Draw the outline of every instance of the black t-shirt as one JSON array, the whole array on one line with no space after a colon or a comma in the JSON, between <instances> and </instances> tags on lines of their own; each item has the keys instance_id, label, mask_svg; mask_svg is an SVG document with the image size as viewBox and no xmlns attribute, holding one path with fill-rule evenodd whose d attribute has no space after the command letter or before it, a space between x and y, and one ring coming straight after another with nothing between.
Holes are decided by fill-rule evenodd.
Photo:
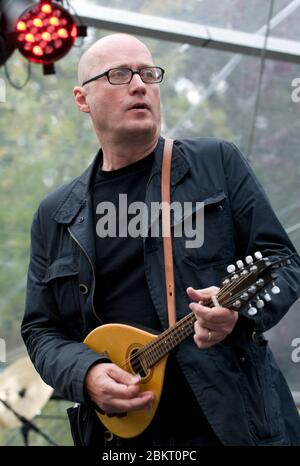
<instances>
[{"instance_id":1,"label":"black t-shirt","mask_svg":"<svg viewBox=\"0 0 300 466\"><path fill-rule=\"evenodd\" d=\"M96 222L96 232L97 284L95 292L95 300L101 319L105 323L121 322L131 324L141 324L147 327L161 331L162 329L152 302L148 289L144 272L143 237L132 237L127 233L128 225L135 215L128 214L124 208L135 202L143 202L145 198L146 187L153 160L153 154L133 164L114 171L105 171L99 170L96 175L94 191L94 211ZM102 237L108 230L110 236ZM125 235L120 238L119 233ZM103 214L97 213L101 210Z\"/></svg>"},{"instance_id":2,"label":"black t-shirt","mask_svg":"<svg viewBox=\"0 0 300 466\"><path fill-rule=\"evenodd\" d=\"M153 153L143 159L125 167L112 171L103 171L99 169L95 177L94 190L94 208L96 231L96 258L97 262L96 273L95 306L98 313L104 323L122 323L139 327L145 327L154 333L161 333L163 329L156 312L150 295L144 271L143 238L125 235L128 225L136 213L131 215L125 211L127 206L134 202L144 202L147 184L153 161ZM194 422L199 428L199 432L210 429L195 398L172 352L168 360L162 397L154 419L151 425L147 430L157 432L163 435L174 433L178 435L188 435L190 428L195 434ZM104 237L106 231L110 236ZM118 236L121 231L122 237Z\"/></svg>"}]
</instances>

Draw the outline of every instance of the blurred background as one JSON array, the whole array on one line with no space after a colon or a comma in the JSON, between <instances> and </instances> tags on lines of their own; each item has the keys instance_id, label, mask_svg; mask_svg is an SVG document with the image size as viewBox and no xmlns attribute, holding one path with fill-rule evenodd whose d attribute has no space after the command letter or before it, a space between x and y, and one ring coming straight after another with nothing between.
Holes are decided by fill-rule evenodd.
<instances>
[{"instance_id":1,"label":"blurred background","mask_svg":"<svg viewBox=\"0 0 300 466\"><path fill-rule=\"evenodd\" d=\"M64 2L73 7L88 27L88 37L78 39L68 54L55 64L56 74L44 76L41 65L32 63L29 81L23 86L28 77L28 62L18 51L14 51L4 66L0 67L0 169L0 350L0 393L5 386L17 392L26 378L34 404L34 412L28 412L21 403L15 405L49 439L29 427L29 445L48 445L51 441L60 445L72 445L65 409L73 403L59 399L38 380L26 357L26 352L20 336L20 323L23 312L29 248L29 233L32 217L42 197L57 186L80 174L93 158L99 148L88 118L75 108L71 91L76 82L77 63L80 56L95 40L114 31L133 32L147 44L159 65L167 71L161 87L163 118L163 135L173 137L221 137L234 142L247 157L266 191L278 216L296 247L300 252L300 161L299 140L300 118L300 93L296 90L300 83L300 44L299 39L300 1L282 0L91 0L85 2L75 1ZM300 404L300 350L300 304L298 300L280 323L268 333L267 337L296 400ZM25 443L20 421L0 405L0 445L21 445Z\"/></svg>"}]
</instances>

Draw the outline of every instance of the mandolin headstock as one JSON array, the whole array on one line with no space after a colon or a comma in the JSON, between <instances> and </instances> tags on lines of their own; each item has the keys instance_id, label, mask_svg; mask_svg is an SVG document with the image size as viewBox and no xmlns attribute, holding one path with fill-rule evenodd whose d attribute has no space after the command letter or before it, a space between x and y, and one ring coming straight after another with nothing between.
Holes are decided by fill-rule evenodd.
<instances>
[{"instance_id":1,"label":"mandolin headstock","mask_svg":"<svg viewBox=\"0 0 300 466\"><path fill-rule=\"evenodd\" d=\"M277 269L291 263L290 259L294 254L289 255L285 258L272 262L267 257L263 258L261 252L254 252L254 260L252 256L245 257L245 263L241 260L237 261L236 266L232 264L227 267L229 274L223 279L220 290L217 296L218 303L222 306L238 311L248 304L248 314L253 317L258 311L264 307L265 303L271 301L271 294L275 295L280 293L280 289L275 282Z\"/></svg>"}]
</instances>

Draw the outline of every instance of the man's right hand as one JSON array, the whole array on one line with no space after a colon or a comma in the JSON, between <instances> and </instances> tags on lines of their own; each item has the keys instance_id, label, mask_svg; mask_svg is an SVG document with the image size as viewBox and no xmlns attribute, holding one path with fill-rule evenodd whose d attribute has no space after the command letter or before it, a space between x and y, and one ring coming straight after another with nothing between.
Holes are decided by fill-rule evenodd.
<instances>
[{"instance_id":1,"label":"man's right hand","mask_svg":"<svg viewBox=\"0 0 300 466\"><path fill-rule=\"evenodd\" d=\"M85 381L85 386L89 396L93 402L103 410L106 414L125 413L131 411L149 408L154 400L154 394L150 391L140 391L140 376L133 375L112 363L100 363L93 366L88 370Z\"/></svg>"}]
</instances>

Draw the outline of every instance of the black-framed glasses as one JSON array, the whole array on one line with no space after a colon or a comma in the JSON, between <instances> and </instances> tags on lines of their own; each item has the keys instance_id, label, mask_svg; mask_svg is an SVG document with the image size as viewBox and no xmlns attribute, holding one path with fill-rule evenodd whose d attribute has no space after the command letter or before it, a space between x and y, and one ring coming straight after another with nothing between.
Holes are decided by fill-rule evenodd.
<instances>
[{"instance_id":1,"label":"black-framed glasses","mask_svg":"<svg viewBox=\"0 0 300 466\"><path fill-rule=\"evenodd\" d=\"M115 85L128 84L132 79L134 74L138 74L143 82L149 84L153 84L161 82L163 78L165 71L163 68L154 66L150 66L146 67L142 67L137 70L133 70L125 67L115 68L110 69L105 72L95 76L89 79L82 83L82 86L100 78L106 76L110 84Z\"/></svg>"}]
</instances>

